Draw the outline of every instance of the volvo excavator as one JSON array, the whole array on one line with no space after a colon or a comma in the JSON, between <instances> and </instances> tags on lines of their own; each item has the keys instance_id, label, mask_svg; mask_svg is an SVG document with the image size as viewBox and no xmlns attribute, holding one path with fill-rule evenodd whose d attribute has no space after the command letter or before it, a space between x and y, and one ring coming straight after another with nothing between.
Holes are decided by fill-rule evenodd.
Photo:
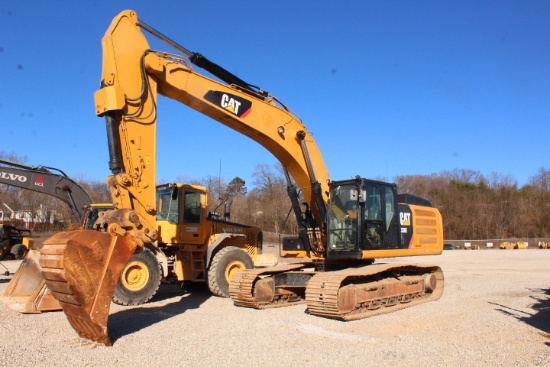
<instances>
[{"instance_id":1,"label":"volvo excavator","mask_svg":"<svg viewBox=\"0 0 550 367\"><path fill-rule=\"evenodd\" d=\"M285 172L291 206L300 228L298 235L282 239L280 255L295 261L277 266L240 270L230 280L229 289L230 297L236 305L255 308L269 308L304 303L311 314L342 320L359 319L438 299L443 291L444 276L438 266L374 263L379 258L440 254L443 246L442 218L438 210L425 199L396 193L396 185L359 177L343 180L332 180L311 133L296 115L278 99L266 91L248 83L196 52L191 52L140 20L134 11L126 10L113 19L102 40L103 66L100 88L94 94L96 114L104 118L107 133L111 175L107 178L116 210L105 214L98 225L99 231L82 230L60 233L47 240L41 251L40 263L48 286L61 304L70 323L80 336L111 346L107 328L110 301L120 274L132 256L153 244L172 244L176 259L194 244L179 238L201 236L180 221L168 234L158 217L162 211L155 199L157 100L159 94L177 101L250 138L263 146L279 160ZM144 31L160 39L175 49L177 53L151 50ZM189 154L182 144L180 151L183 157Z\"/></svg>"}]
</instances>

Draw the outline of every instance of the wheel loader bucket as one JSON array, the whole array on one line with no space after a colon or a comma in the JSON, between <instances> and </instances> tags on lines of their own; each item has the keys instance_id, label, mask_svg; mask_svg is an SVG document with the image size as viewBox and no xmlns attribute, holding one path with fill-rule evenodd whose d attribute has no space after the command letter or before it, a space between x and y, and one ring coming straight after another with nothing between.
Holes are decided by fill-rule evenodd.
<instances>
[{"instance_id":1,"label":"wheel loader bucket","mask_svg":"<svg viewBox=\"0 0 550 367\"><path fill-rule=\"evenodd\" d=\"M45 241L41 251L40 264L42 268L42 274L51 293L59 302L71 325L80 336L107 345L112 345L107 330L107 321L112 297L121 273L133 254L137 246L137 242L132 237L111 235L107 233L90 230L77 230L58 233Z\"/></svg>"},{"instance_id":2,"label":"wheel loader bucket","mask_svg":"<svg viewBox=\"0 0 550 367\"><path fill-rule=\"evenodd\" d=\"M2 296L2 302L18 312L25 313L38 313L46 311L54 311L61 310L61 305L53 296L47 287L41 272L42 270L39 263L40 253L38 250L30 250L17 270L6 288Z\"/></svg>"}]
</instances>

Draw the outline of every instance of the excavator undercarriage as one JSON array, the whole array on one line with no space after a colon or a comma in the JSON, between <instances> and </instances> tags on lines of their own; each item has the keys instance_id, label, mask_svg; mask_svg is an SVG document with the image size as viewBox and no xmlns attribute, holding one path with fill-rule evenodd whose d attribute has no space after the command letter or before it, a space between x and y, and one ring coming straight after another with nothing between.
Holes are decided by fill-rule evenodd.
<instances>
[{"instance_id":1,"label":"excavator undercarriage","mask_svg":"<svg viewBox=\"0 0 550 367\"><path fill-rule=\"evenodd\" d=\"M255 269L242 271L236 275L230 287L230 295L235 305L259 309L289 306L306 302L308 312L315 315L340 320L356 320L394 311L415 305L439 299L443 292L444 277L440 268L436 266L378 264L344 269L337 271L318 272L308 267L308 263L279 266L267 269Z\"/></svg>"}]
</instances>

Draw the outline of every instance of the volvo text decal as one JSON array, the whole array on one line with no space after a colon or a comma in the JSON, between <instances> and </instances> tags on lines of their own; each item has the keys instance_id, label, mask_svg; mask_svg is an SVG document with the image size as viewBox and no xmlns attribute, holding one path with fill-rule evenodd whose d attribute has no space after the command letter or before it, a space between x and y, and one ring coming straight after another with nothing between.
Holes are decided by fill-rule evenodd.
<instances>
[{"instance_id":1,"label":"volvo text decal","mask_svg":"<svg viewBox=\"0 0 550 367\"><path fill-rule=\"evenodd\" d=\"M206 93L204 97L206 100L220 107L241 118L245 117L250 113L253 102L232 94L219 91L213 91L211 90Z\"/></svg>"},{"instance_id":2,"label":"volvo text decal","mask_svg":"<svg viewBox=\"0 0 550 367\"><path fill-rule=\"evenodd\" d=\"M17 174L8 172L4 172L0 171L0 178L9 180L14 181L25 182L27 181L27 177Z\"/></svg>"}]
</instances>

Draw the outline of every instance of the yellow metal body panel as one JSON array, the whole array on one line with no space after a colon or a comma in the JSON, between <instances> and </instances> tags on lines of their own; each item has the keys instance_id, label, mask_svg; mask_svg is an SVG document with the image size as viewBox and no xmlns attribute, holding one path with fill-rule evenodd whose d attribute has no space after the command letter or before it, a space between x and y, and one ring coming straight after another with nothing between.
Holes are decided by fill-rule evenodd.
<instances>
[{"instance_id":1,"label":"yellow metal body panel","mask_svg":"<svg viewBox=\"0 0 550 367\"><path fill-rule=\"evenodd\" d=\"M413 237L408 249L413 250L419 250L424 254L440 254L443 249L443 233L442 218L440 213L436 208L423 206L409 205L412 212L413 228Z\"/></svg>"},{"instance_id":2,"label":"yellow metal body panel","mask_svg":"<svg viewBox=\"0 0 550 367\"><path fill-rule=\"evenodd\" d=\"M94 93L95 104L96 108L96 114L101 115L108 111L117 110L124 108L125 104L125 96L123 92L122 88L115 86L110 86L99 90Z\"/></svg>"}]
</instances>

